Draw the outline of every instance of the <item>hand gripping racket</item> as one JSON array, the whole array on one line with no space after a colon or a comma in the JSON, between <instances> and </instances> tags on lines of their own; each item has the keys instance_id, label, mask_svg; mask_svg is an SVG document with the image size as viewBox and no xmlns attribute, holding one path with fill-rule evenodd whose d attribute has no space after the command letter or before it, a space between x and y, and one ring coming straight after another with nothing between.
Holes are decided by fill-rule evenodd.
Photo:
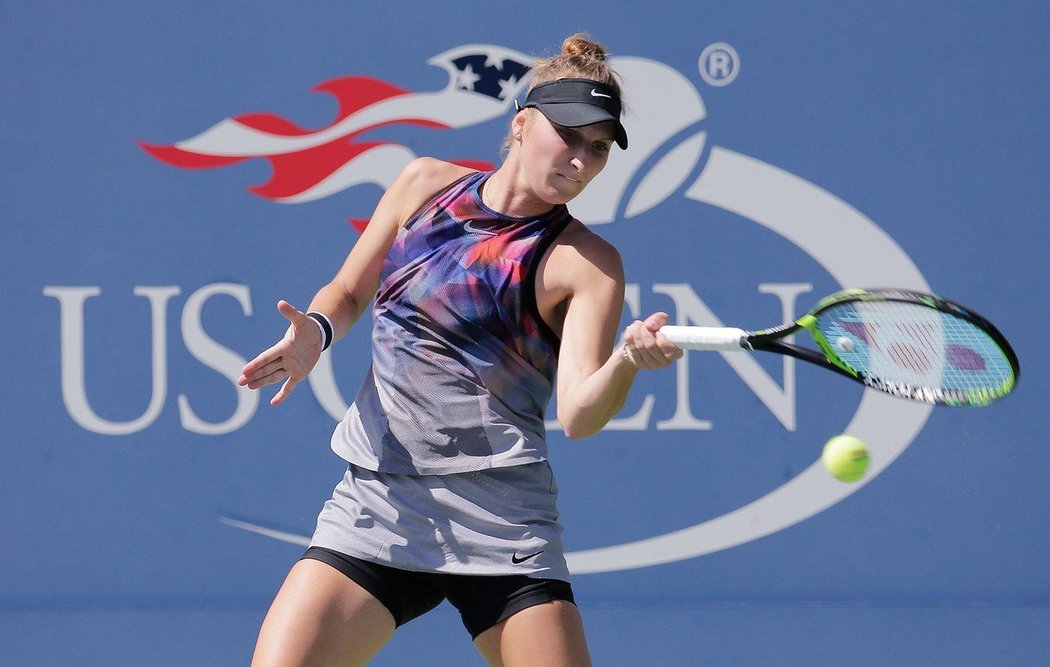
<instances>
[{"instance_id":1,"label":"hand gripping racket","mask_svg":"<svg viewBox=\"0 0 1050 667\"><path fill-rule=\"evenodd\" d=\"M759 350L788 355L826 368L872 388L906 399L949 406L983 406L1010 393L1019 379L1019 361L1007 340L989 321L958 303L923 293L892 289L848 289L823 298L814 308L793 323L751 332L727 327L664 326L660 331L683 349L728 351L735 350ZM782 340L805 328L820 350L802 347Z\"/></svg>"}]
</instances>

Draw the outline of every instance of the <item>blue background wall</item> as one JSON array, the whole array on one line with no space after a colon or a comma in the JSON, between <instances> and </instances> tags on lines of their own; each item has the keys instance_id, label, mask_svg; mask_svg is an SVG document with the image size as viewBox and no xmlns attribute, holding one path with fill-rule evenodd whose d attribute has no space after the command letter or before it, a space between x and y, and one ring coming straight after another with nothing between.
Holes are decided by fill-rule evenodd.
<instances>
[{"instance_id":1,"label":"blue background wall","mask_svg":"<svg viewBox=\"0 0 1050 667\"><path fill-rule=\"evenodd\" d=\"M147 155L138 142L173 145L240 113L270 112L313 130L334 122L335 100L310 88L339 76L366 75L417 93L442 90L449 75L426 61L457 46L486 45L542 56L575 30L588 30L618 55L668 78L693 104L667 104L672 88L641 79L633 89L631 131L635 173L591 186L620 205L594 228L622 249L637 308L755 328L781 320L783 303L760 286L795 285L798 309L842 285L853 276L936 291L976 307L1012 338L1024 368L1018 393L986 409L921 411L899 400L882 401L827 373L755 358L757 369L785 388L788 422L769 407L777 388L757 392L719 355L691 353L687 366L641 377L623 414L650 416L577 443L550 435L580 602L597 664L1039 664L1050 649L1046 404L1047 157L1050 10L1041 3L890 2L874 3L477 3L468 10L425 3L244 2L179 4L34 2L0 8L0 120L3 378L0 491L0 661L9 664L246 664L263 614L343 468L326 444L335 420L319 388L305 385L279 410L240 397L219 366L252 356L284 331L273 305L280 297L302 306L339 265L357 235L347 219L367 216L381 189L366 183L304 204L280 204L246 190L269 179L270 165L258 158L220 169L182 170ZM401 630L375 663L451 665L479 663L453 609L445 606ZM420 154L495 162L510 112L456 130L385 127L375 135ZM63 391L62 326L83 344L84 397L98 419L134 423L156 397L158 412L123 436L81 424ZM813 467L825 439L844 430L859 431L873 446L873 475L847 488ZM333 350L330 359L341 395L351 397L366 366L367 333L362 327ZM629 547L644 567L606 566L600 551L696 527L683 548ZM705 80L699 54L716 42L733 47L736 77ZM247 418L226 434L200 434L179 402L205 423L230 425L240 404ZM165 292L163 327L151 327L150 292ZM70 321L77 293L86 295L80 339ZM668 284L697 296L707 310L671 297ZM824 237L851 253L845 262L828 258ZM730 190L757 211L733 208ZM151 371L159 349L166 373Z\"/></svg>"}]
</instances>

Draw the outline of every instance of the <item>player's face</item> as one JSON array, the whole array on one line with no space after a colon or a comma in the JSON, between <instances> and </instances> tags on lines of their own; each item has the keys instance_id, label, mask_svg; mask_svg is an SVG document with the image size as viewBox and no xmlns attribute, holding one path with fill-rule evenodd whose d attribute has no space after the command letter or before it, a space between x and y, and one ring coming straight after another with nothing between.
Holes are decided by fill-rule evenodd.
<instances>
[{"instance_id":1,"label":"player's face","mask_svg":"<svg viewBox=\"0 0 1050 667\"><path fill-rule=\"evenodd\" d=\"M563 204L576 197L605 166L614 140L615 126L611 121L575 128L565 127L553 124L541 113L535 110L522 133L522 157L528 176L530 185L538 197L551 204Z\"/></svg>"}]
</instances>

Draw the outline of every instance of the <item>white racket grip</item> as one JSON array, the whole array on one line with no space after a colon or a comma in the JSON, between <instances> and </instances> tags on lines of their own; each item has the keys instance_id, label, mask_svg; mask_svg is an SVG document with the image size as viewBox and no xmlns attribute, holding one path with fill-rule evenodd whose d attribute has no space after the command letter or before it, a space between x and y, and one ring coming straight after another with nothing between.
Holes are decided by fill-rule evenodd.
<instances>
[{"instance_id":1,"label":"white racket grip","mask_svg":"<svg viewBox=\"0 0 1050 667\"><path fill-rule=\"evenodd\" d=\"M669 325L661 327L660 331L672 342L684 349L715 351L739 351L743 349L742 343L748 333L739 328L723 327L679 326Z\"/></svg>"}]
</instances>

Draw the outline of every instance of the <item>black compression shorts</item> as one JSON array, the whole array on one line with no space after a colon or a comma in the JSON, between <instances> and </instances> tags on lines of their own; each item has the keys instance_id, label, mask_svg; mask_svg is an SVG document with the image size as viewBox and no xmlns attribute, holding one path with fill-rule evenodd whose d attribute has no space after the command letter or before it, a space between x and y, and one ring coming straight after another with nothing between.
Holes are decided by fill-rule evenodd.
<instances>
[{"instance_id":1,"label":"black compression shorts","mask_svg":"<svg viewBox=\"0 0 1050 667\"><path fill-rule=\"evenodd\" d=\"M562 580L533 578L522 575L503 575L491 576L417 572L398 569L352 557L332 550L319 547L310 547L302 557L321 561L336 569L369 592L387 608L394 618L397 627L433 609L446 598L459 610L463 623L473 638L514 614L529 607L557 600L575 603L570 584Z\"/></svg>"}]
</instances>

